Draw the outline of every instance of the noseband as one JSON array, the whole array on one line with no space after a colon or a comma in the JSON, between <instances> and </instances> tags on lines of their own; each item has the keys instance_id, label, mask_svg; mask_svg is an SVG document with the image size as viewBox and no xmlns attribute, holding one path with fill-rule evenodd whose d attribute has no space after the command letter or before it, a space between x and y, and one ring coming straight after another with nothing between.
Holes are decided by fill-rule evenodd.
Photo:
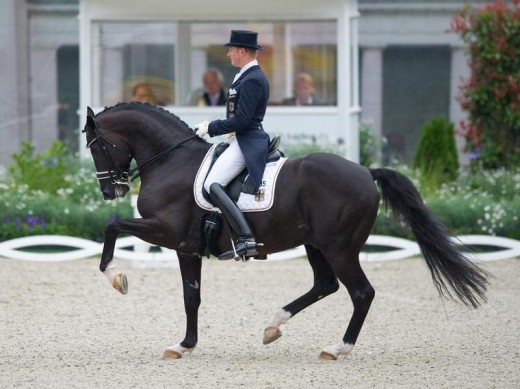
<instances>
[{"instance_id":1,"label":"noseband","mask_svg":"<svg viewBox=\"0 0 520 389\"><path fill-rule=\"evenodd\" d=\"M130 186L130 183L140 176L143 170L144 170L164 157L175 149L181 147L185 143L197 137L195 134L174 145L169 147L161 152L157 155L144 162L141 166L135 168L129 171L125 171L119 168L115 163L109 152L109 149L113 149L121 153L125 153L114 144L108 141L101 132L96 123L94 127L95 138L86 145L87 150L97 141L99 141L103 157L108 170L100 172L96 171L96 176L99 181L107 179L111 179L111 184L116 185L125 185ZM128 154L129 163L132 160L133 156L132 154Z\"/></svg>"}]
</instances>

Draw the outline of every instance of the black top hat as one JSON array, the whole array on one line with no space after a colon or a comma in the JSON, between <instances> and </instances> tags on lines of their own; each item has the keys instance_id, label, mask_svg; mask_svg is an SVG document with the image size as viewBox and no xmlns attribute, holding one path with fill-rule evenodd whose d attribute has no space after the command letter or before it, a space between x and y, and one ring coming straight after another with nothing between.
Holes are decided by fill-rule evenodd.
<instances>
[{"instance_id":1,"label":"black top hat","mask_svg":"<svg viewBox=\"0 0 520 389\"><path fill-rule=\"evenodd\" d=\"M230 37L230 42L225 44L225 46L242 47L252 48L258 50L264 50L257 42L257 32L242 30L232 30Z\"/></svg>"}]
</instances>

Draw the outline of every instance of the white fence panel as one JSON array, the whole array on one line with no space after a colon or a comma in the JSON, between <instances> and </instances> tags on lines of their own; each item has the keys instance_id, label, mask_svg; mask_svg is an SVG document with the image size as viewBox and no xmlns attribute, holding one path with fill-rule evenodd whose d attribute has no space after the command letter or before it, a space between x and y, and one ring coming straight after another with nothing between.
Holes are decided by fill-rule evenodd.
<instances>
[{"instance_id":1,"label":"white fence panel","mask_svg":"<svg viewBox=\"0 0 520 389\"><path fill-rule=\"evenodd\" d=\"M102 252L103 244L80 238L60 235L41 235L24 237L0 242L0 257L27 261L48 262L70 261L92 257L98 257ZM155 265L176 266L178 260L175 251L162 248L156 248L134 237L117 238L114 258L128 260L139 266ZM476 254L468 253L469 258L479 261L492 261L520 257L520 241L502 237L479 235L466 235L453 238L455 242L464 245L492 247L496 250ZM367 246L382 246L391 249L380 252L362 252L359 258L363 261L383 261L403 259L422 255L416 242L400 238L376 235L370 235L367 242ZM269 255L269 260L284 260L305 257L306 253L302 245L293 249ZM55 252L44 252L26 249L33 247L47 247L63 248Z\"/></svg>"}]
</instances>

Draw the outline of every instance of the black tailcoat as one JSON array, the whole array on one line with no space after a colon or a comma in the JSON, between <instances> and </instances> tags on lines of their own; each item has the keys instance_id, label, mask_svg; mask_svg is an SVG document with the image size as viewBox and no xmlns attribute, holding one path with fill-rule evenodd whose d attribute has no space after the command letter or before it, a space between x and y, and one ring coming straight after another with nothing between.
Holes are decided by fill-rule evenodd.
<instances>
[{"instance_id":1,"label":"black tailcoat","mask_svg":"<svg viewBox=\"0 0 520 389\"><path fill-rule=\"evenodd\" d=\"M229 89L226 112L226 119L212 121L209 125L208 132L210 136L215 136L235 132L239 146L244 156L249 174L255 185L255 190L260 186L267 159L269 137L263 129L262 124L269 98L269 83L259 66L255 65L244 72L239 79L234 82Z\"/></svg>"}]
</instances>

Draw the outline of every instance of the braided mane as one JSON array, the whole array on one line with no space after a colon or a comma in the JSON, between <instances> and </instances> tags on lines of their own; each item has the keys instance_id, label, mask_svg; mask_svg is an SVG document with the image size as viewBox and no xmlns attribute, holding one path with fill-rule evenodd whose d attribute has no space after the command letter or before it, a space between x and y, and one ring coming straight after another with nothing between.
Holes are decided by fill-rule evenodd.
<instances>
[{"instance_id":1,"label":"braided mane","mask_svg":"<svg viewBox=\"0 0 520 389\"><path fill-rule=\"evenodd\" d=\"M126 109L128 110L147 111L152 111L160 114L163 116L167 115L169 119L172 119L182 128L190 129L189 125L181 119L176 115L169 111L161 107L154 105L148 103L135 101L129 102L119 102L112 106L105 107L103 111L99 112L96 116L97 117L106 113L110 112L114 112Z\"/></svg>"}]
</instances>

